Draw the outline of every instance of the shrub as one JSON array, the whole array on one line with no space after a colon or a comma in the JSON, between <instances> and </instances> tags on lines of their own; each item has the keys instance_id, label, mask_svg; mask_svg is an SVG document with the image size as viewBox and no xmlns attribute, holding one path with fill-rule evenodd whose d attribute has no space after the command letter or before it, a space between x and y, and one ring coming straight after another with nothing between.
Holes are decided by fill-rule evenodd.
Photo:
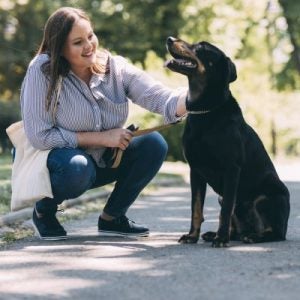
<instances>
[{"instance_id":1,"label":"shrub","mask_svg":"<svg viewBox=\"0 0 300 300\"><path fill-rule=\"evenodd\" d=\"M20 112L19 103L16 101L1 101L0 99L0 145L3 153L8 152L11 146L10 142L6 133L6 128L13 123L19 120L20 120Z\"/></svg>"}]
</instances>

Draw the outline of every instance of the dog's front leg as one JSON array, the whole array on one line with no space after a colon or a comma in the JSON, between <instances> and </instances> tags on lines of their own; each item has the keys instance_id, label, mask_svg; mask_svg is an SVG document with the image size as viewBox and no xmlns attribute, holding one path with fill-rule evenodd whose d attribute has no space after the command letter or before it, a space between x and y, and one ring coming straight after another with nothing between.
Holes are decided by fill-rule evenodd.
<instances>
[{"instance_id":1,"label":"dog's front leg","mask_svg":"<svg viewBox=\"0 0 300 300\"><path fill-rule=\"evenodd\" d=\"M216 236L213 241L212 244L213 247L227 247L229 242L230 236L230 232L231 218L233 214L234 209L236 200L236 195L239 182L240 174L240 166L234 165L227 168L228 169L224 172L223 189L223 200L219 220L219 227Z\"/></svg>"},{"instance_id":2,"label":"dog's front leg","mask_svg":"<svg viewBox=\"0 0 300 300\"><path fill-rule=\"evenodd\" d=\"M195 170L191 169L190 171L191 191L192 196L191 205L191 212L192 210L191 219L191 224L189 233L184 235L179 239L178 243L197 243L200 233L201 225L204 220L203 213L203 209L206 191L206 181L200 177Z\"/></svg>"}]
</instances>

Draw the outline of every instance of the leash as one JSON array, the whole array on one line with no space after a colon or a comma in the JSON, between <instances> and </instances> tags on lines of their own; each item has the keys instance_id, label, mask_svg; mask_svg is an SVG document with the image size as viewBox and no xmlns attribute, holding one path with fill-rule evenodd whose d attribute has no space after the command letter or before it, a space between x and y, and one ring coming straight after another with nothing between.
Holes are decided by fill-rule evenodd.
<instances>
[{"instance_id":1,"label":"leash","mask_svg":"<svg viewBox=\"0 0 300 300\"><path fill-rule=\"evenodd\" d=\"M127 129L131 130L133 133L133 135L134 137L144 135L150 133L154 131L160 131L167 128L172 126L175 125L181 121L179 121L177 122L161 125L155 126L151 128L145 129L140 129L136 126L132 124L133 125L130 125ZM133 131L131 128L132 128L131 126L135 126L134 127Z\"/></svg>"},{"instance_id":2,"label":"leash","mask_svg":"<svg viewBox=\"0 0 300 300\"><path fill-rule=\"evenodd\" d=\"M119 148L107 148L104 153L102 157L105 162L107 168L117 168L120 164L123 154L123 150ZM178 123L182 121L177 121L177 122L161 125L146 129L139 129L139 127L133 124L126 128L132 132L133 137L141 136L155 131L160 131L167 128L177 124Z\"/></svg>"},{"instance_id":3,"label":"leash","mask_svg":"<svg viewBox=\"0 0 300 300\"><path fill-rule=\"evenodd\" d=\"M122 158L123 152L124 151L119 148L106 148L105 152L103 154L102 159L103 159L105 163L107 168L116 168L118 167L120 163ZM131 131L132 131L133 137L141 136L154 131L159 131L169 127L176 124L181 121L177 121L177 122L161 125L153 127L148 129L144 129L140 130L138 126L132 124L128 127L126 128ZM86 96L76 85L71 77L67 77L74 86L82 95L82 96L88 100Z\"/></svg>"}]
</instances>

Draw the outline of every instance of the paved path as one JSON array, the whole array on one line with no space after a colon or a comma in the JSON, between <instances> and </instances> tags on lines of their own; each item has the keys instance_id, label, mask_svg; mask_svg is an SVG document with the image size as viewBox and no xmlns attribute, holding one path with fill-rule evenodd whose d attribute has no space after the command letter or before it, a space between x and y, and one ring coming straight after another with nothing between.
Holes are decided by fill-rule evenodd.
<instances>
[{"instance_id":1,"label":"paved path","mask_svg":"<svg viewBox=\"0 0 300 300\"><path fill-rule=\"evenodd\" d=\"M229 299L254 300L299 299L300 291L300 200L300 182L288 182L292 197L292 208L288 236L288 241L279 243L268 243L256 245L246 245L239 243L232 243L229 249L213 249L208 243L200 242L195 245L182 245L177 243L177 239L188 230L190 211L190 194L188 186L163 188L153 191L148 195L139 198L128 214L134 220L147 224L151 229L151 237L139 239L104 238L97 235L96 231L97 213L89 214L85 219L69 222L64 225L71 237L65 242L43 242L35 238L29 238L14 244L7 249L0 252L0 299L119 299L152 299L176 300L183 299ZM209 192L205 210L206 221L203 226L203 231L216 229L219 210L215 194Z\"/></svg>"}]
</instances>

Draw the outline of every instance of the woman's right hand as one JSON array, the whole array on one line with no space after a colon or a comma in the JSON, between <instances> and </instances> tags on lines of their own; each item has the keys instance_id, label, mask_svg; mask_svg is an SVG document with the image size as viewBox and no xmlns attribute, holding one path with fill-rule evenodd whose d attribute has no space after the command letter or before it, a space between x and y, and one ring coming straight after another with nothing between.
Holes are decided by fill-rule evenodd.
<instances>
[{"instance_id":1,"label":"woman's right hand","mask_svg":"<svg viewBox=\"0 0 300 300\"><path fill-rule=\"evenodd\" d=\"M78 146L86 148L97 148L102 147L119 148L125 150L128 146L133 136L132 131L122 128L117 128L115 129L111 129L106 131L98 132L78 132L77 134L78 142Z\"/></svg>"},{"instance_id":2,"label":"woman's right hand","mask_svg":"<svg viewBox=\"0 0 300 300\"><path fill-rule=\"evenodd\" d=\"M102 137L104 144L105 147L118 148L125 150L128 146L133 136L132 132L130 130L121 128L115 128L117 129L113 129L102 132Z\"/></svg>"}]
</instances>

